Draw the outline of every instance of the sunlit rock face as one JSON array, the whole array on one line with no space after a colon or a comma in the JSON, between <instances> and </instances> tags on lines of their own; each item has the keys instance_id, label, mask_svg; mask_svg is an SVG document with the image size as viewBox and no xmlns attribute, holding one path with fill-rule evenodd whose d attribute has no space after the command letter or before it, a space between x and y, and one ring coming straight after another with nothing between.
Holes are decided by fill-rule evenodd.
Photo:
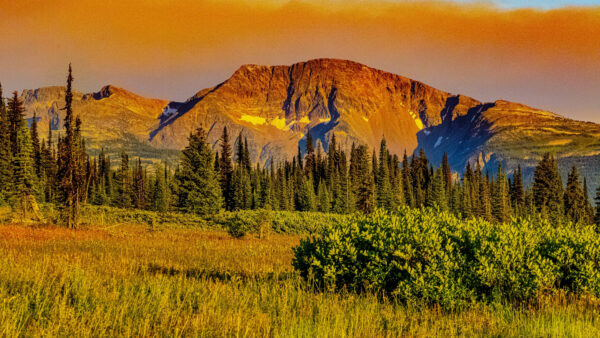
<instances>
[{"instance_id":1,"label":"sunlit rock face","mask_svg":"<svg viewBox=\"0 0 600 338\"><path fill-rule=\"evenodd\" d=\"M481 103L465 96L455 96L401 76L377 70L355 62L332 59L319 59L287 66L243 65L226 81L212 88L203 90L181 105L178 113L163 123L152 133L151 142L160 147L182 148L187 141L187 135L202 124L209 130L209 138L215 143L225 125L235 136L241 133L251 141L253 158L263 163L272 158L290 158L297 153L298 143L302 145L308 132L326 148L333 133L347 150L353 142L376 146L384 135L391 150L396 153L411 152L417 147L417 133L425 127L433 126L466 114L470 108ZM453 109L446 109L449 104L453 104Z\"/></svg>"}]
</instances>

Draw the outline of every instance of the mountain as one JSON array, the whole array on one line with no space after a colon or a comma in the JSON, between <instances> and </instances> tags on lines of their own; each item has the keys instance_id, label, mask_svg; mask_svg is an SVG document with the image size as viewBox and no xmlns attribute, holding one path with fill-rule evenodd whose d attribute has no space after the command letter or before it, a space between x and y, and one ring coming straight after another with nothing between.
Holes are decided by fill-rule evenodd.
<instances>
[{"instance_id":1,"label":"mountain","mask_svg":"<svg viewBox=\"0 0 600 338\"><path fill-rule=\"evenodd\" d=\"M169 155L176 156L177 151L159 150L149 144L148 139L149 133L157 127L159 123L157 117L169 102L164 100L152 99L142 97L120 88L108 85L97 92L85 94L73 91L73 110L82 120L82 133L86 139L87 149L93 154L97 154L103 147L115 157L121 150L149 159L163 158ZM29 122L31 122L34 112L38 119L39 129L41 137L46 138L49 126L53 129L55 137L63 127L65 87L55 86L23 91L20 97L24 104Z\"/></svg>"},{"instance_id":2,"label":"mountain","mask_svg":"<svg viewBox=\"0 0 600 338\"><path fill-rule=\"evenodd\" d=\"M600 125L566 118L553 113L502 100L486 103L461 95L454 95L404 77L368 67L352 61L329 59L318 59L287 66L243 65L230 78L214 87L202 90L184 102L171 102L145 98L112 86L107 86L96 93L76 95L74 109L82 118L88 142L95 151L102 146L114 152L121 148L149 159L171 156L186 145L188 135L201 125L208 130L209 140L215 148L224 126L228 127L233 140L240 134L248 139L252 159L264 164L272 160L290 159L298 152L298 145L304 150L307 131L326 151L331 135L335 134L340 144L348 150L353 141L376 148L384 135L391 151L400 155L406 150L410 155L416 148L423 148L434 163L439 163L444 152L448 153L453 170L462 171L467 162L478 160L492 172L501 164L510 172L519 163L524 164L526 177L531 177L532 167L544 152L551 151L557 155L563 174L571 164L577 164L594 188L600 181L600 175L597 169L600 164ZM60 127L63 87L50 87L22 93L30 117L35 110L43 121L51 120L55 128Z\"/></svg>"}]
</instances>

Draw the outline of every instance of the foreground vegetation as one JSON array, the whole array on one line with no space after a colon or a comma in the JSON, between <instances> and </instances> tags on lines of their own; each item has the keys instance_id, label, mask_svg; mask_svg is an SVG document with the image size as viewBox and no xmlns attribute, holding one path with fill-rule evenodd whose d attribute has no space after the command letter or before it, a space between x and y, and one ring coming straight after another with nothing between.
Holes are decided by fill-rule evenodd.
<instances>
[{"instance_id":1,"label":"foreground vegetation","mask_svg":"<svg viewBox=\"0 0 600 338\"><path fill-rule=\"evenodd\" d=\"M538 336L559 335L577 336L600 334L599 306L593 298L575 297L563 292L543 295L535 300L517 304L507 301L477 302L467 307L451 310L419 301L407 305L374 292L353 293L346 290L328 291L307 283L292 267L293 249L300 243L301 236L271 232L259 239L256 234L250 233L238 240L227 233L225 227L208 220L193 226L194 219L184 226L166 222L152 225L137 223L131 213L106 208L104 224L90 224L93 214L84 208L82 215L82 228L78 230L50 226L42 227L11 225L0 225L0 313L1 335L88 336L140 335L261 336L332 336L465 335ZM278 213L273 218L286 216Z\"/></svg>"},{"instance_id":2,"label":"foreground vegetation","mask_svg":"<svg viewBox=\"0 0 600 338\"><path fill-rule=\"evenodd\" d=\"M358 215L352 219L324 229L322 234L301 242L295 253L294 265L305 277L318 285L332 290L341 289L381 292L404 303L425 303L453 309L478 302L509 301L514 303L539 301L543 295L565 294L595 298L600 297L600 238L593 227L570 226L557 227L544 219L516 219L511 222L500 224L489 223L479 219L461 220L450 214L431 209L420 210L403 208L393 213L379 210L371 215Z\"/></svg>"}]
</instances>

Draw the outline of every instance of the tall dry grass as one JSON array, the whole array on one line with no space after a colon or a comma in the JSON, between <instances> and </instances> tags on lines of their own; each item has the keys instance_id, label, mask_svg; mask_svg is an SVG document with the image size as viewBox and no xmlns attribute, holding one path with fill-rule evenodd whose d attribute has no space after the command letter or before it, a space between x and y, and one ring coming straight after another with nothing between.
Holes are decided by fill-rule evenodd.
<instances>
[{"instance_id":1,"label":"tall dry grass","mask_svg":"<svg viewBox=\"0 0 600 338\"><path fill-rule=\"evenodd\" d=\"M516 308L509 305L480 305L464 311L447 312L431 307L410 308L370 295L321 292L313 289L296 276L291 267L292 249L299 241L299 237L273 234L262 240L251 236L243 239L232 239L227 233L215 230L162 228L137 225L91 226L78 230L5 225L0 227L0 336L279 336L332 337L355 336L367 337L409 335L434 336L479 335L518 336L579 336L600 335L598 306L581 301L551 300L538 306Z\"/></svg>"}]
</instances>

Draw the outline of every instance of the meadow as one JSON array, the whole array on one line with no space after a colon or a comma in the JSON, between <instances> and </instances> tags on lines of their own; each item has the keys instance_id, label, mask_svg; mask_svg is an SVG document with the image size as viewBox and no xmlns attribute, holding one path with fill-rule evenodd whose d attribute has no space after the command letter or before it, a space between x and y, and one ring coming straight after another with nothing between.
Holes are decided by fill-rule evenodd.
<instances>
[{"instance_id":1,"label":"meadow","mask_svg":"<svg viewBox=\"0 0 600 338\"><path fill-rule=\"evenodd\" d=\"M236 240L217 224L190 226L136 222L108 222L97 217L98 224L93 224L90 217L87 224L74 231L59 227L5 224L0 226L0 328L2 336L250 336L315 336L332 337L355 336L365 337L409 335L428 336L484 335L501 336L600 336L599 308L595 300L559 293L528 303L476 303L468 307L450 311L434 305L420 304L405 305L381 295L367 292L329 291L311 286L292 268L293 250L306 235L272 232L260 238L252 233Z\"/></svg>"}]
</instances>

